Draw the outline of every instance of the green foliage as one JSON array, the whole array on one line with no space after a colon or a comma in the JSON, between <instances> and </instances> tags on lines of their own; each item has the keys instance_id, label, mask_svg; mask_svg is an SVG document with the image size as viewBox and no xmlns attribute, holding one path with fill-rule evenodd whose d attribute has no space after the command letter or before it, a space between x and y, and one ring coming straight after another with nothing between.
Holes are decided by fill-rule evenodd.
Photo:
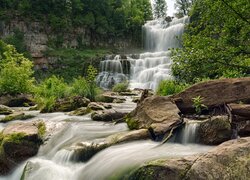
<instances>
[{"instance_id":1,"label":"green foliage","mask_svg":"<svg viewBox=\"0 0 250 180\"><path fill-rule=\"evenodd\" d=\"M46 131L46 126L44 122L42 121L40 121L37 125L39 138L40 136L41 138L45 135Z\"/></svg>"},{"instance_id":2,"label":"green foliage","mask_svg":"<svg viewBox=\"0 0 250 180\"><path fill-rule=\"evenodd\" d=\"M164 96L176 94L182 91L188 87L190 85L186 84L180 83L176 81L172 80L165 80L161 81L158 87L157 92L158 95Z\"/></svg>"},{"instance_id":3,"label":"green foliage","mask_svg":"<svg viewBox=\"0 0 250 180\"><path fill-rule=\"evenodd\" d=\"M180 18L181 17L188 15L189 12L191 8L195 1L196 0L176 0L175 4L175 8L177 12L175 15L176 16Z\"/></svg>"},{"instance_id":4,"label":"green foliage","mask_svg":"<svg viewBox=\"0 0 250 180\"><path fill-rule=\"evenodd\" d=\"M219 78L223 76L228 77L240 77L248 75L250 72L250 27L249 16L250 18L250 4L247 0L231 1L196 0L190 13L191 15L191 22L187 27L186 31L183 37L183 49L173 51L173 63L172 70L175 77L184 81L193 83L195 79L211 78L209 79Z\"/></svg>"},{"instance_id":5,"label":"green foliage","mask_svg":"<svg viewBox=\"0 0 250 180\"><path fill-rule=\"evenodd\" d=\"M92 33L105 37L109 37L122 35L123 37L140 35L138 30L145 21L152 18L150 0L123 0L125 1L117 0L69 0L65 1L43 0L2 0L0 4L0 19L13 19L17 16L28 19L41 21L49 25L55 31L62 33L73 27L88 27Z\"/></svg>"},{"instance_id":6,"label":"green foliage","mask_svg":"<svg viewBox=\"0 0 250 180\"><path fill-rule=\"evenodd\" d=\"M79 77L76 79L74 79L72 84L71 85L71 95L77 95L81 96L86 97L89 95L89 86L87 80L83 77Z\"/></svg>"},{"instance_id":7,"label":"green foliage","mask_svg":"<svg viewBox=\"0 0 250 180\"><path fill-rule=\"evenodd\" d=\"M59 78L55 76L53 76L45 80L35 88L34 92L35 96L35 100L38 104L38 106L39 108L45 110L43 111L49 112L53 111L55 104L55 103L57 99L66 97L69 93L69 88L62 78Z\"/></svg>"},{"instance_id":8,"label":"green foliage","mask_svg":"<svg viewBox=\"0 0 250 180\"><path fill-rule=\"evenodd\" d=\"M165 0L153 0L154 12L155 19L156 18L165 18L167 15L167 5Z\"/></svg>"},{"instance_id":9,"label":"green foliage","mask_svg":"<svg viewBox=\"0 0 250 180\"><path fill-rule=\"evenodd\" d=\"M29 93L33 87L33 83L34 79L32 78L33 72L32 67L33 69L33 65L31 61L26 58L21 54L18 53L12 45L7 45L2 41L0 41L0 95L6 94L17 95L15 94L25 93Z\"/></svg>"},{"instance_id":10,"label":"green foliage","mask_svg":"<svg viewBox=\"0 0 250 180\"><path fill-rule=\"evenodd\" d=\"M97 73L97 69L96 69L91 65L90 64L87 71L87 75L86 79L88 83L89 93L90 94L86 97L88 98L92 101L94 101L97 94L98 94L98 90L95 79L96 79Z\"/></svg>"},{"instance_id":11,"label":"green foliage","mask_svg":"<svg viewBox=\"0 0 250 180\"><path fill-rule=\"evenodd\" d=\"M129 86L128 82L122 82L124 83L119 83L115 85L112 89L112 91L117 92L124 92L128 91L128 86Z\"/></svg>"},{"instance_id":12,"label":"green foliage","mask_svg":"<svg viewBox=\"0 0 250 180\"><path fill-rule=\"evenodd\" d=\"M203 97L199 96L198 96L194 98L192 98L193 103L193 107L194 107L197 114L201 114L203 110L208 109L208 107L202 103L203 101Z\"/></svg>"}]
</instances>

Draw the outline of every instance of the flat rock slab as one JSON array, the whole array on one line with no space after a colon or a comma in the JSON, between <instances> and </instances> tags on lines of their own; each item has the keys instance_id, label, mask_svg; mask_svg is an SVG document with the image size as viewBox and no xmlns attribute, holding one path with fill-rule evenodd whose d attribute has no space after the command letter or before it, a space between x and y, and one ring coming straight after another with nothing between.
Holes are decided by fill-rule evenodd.
<instances>
[{"instance_id":1,"label":"flat rock slab","mask_svg":"<svg viewBox=\"0 0 250 180\"><path fill-rule=\"evenodd\" d=\"M232 114L235 115L246 117L248 117L250 121L250 104L236 104L230 103L232 104L228 104L228 105L230 109Z\"/></svg>"},{"instance_id":2,"label":"flat rock slab","mask_svg":"<svg viewBox=\"0 0 250 180\"><path fill-rule=\"evenodd\" d=\"M9 124L3 131L3 135L8 135L16 133L24 133L28 136L38 135L38 131L37 124L33 122L29 122L27 123L17 123Z\"/></svg>"},{"instance_id":3,"label":"flat rock slab","mask_svg":"<svg viewBox=\"0 0 250 180\"><path fill-rule=\"evenodd\" d=\"M180 93L171 97L178 107L182 113L190 113L194 112L193 102L192 99L201 96L203 99L202 103L208 107L209 108L217 107L222 105L239 101L250 101L250 78L235 78L233 79L225 79L213 80L196 84L187 89Z\"/></svg>"}]
</instances>

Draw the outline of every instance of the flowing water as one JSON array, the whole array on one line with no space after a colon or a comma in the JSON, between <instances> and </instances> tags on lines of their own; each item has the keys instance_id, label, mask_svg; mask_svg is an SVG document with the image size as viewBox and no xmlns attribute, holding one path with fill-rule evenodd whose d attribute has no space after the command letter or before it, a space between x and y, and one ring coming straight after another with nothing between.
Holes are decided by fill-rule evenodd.
<instances>
[{"instance_id":1,"label":"flowing water","mask_svg":"<svg viewBox=\"0 0 250 180\"><path fill-rule=\"evenodd\" d=\"M167 22L161 19L149 21L143 26L143 34L144 48L147 52L137 55L124 55L121 57L120 55L112 56L107 56L106 60L102 61L100 65L101 69L101 73L98 75L98 79L97 81L99 86L106 89L111 88L114 84L126 81L129 81L130 87L131 88L151 89L156 90L161 80L172 79L171 72L171 59L170 57L171 53L170 48L176 48L181 47L180 39L184 31L185 24L189 22L189 17L184 17L180 19L173 19L172 22Z\"/></svg>"},{"instance_id":2,"label":"flowing water","mask_svg":"<svg viewBox=\"0 0 250 180\"><path fill-rule=\"evenodd\" d=\"M10 175L6 177L0 177L1 180L19 180L21 177L27 161L31 168L26 179L31 180L101 180L117 178L117 179L145 162L148 161L166 157L178 157L202 153L207 151L212 147L195 144L191 144L194 135L191 133L195 133L195 128L191 125L183 129L183 138L186 143L167 143L162 145L158 142L154 142L150 140L132 141L132 142L120 144L110 147L99 152L86 162L79 161L79 159L74 150L69 148L78 143L95 140L100 140L112 134L128 131L127 125L125 123L117 124L91 121L90 115L76 117L78 116L70 116L64 113L39 114L35 111L32 113L37 114L37 117L31 120L43 119L48 127L48 130L53 132L50 139L44 145L40 147L38 155L29 159L22 164ZM135 108L136 105L131 102L130 98L123 104L118 104L114 105L115 109L128 112Z\"/></svg>"}]
</instances>

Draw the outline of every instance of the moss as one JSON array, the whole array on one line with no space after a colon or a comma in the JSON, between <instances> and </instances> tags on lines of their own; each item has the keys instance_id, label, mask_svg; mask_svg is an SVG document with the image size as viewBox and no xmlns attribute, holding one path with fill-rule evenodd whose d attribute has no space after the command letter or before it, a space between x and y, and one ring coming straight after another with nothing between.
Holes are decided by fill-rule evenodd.
<instances>
[{"instance_id":1,"label":"moss","mask_svg":"<svg viewBox=\"0 0 250 180\"><path fill-rule=\"evenodd\" d=\"M4 118L0 120L0 122L5 123L10 121L19 120L24 120L29 119L35 117L34 115L26 115L23 113L19 114L15 114L9 115Z\"/></svg>"},{"instance_id":2,"label":"moss","mask_svg":"<svg viewBox=\"0 0 250 180\"><path fill-rule=\"evenodd\" d=\"M45 134L46 132L46 126L44 122L42 121L40 121L37 125L38 130L38 134L41 139Z\"/></svg>"},{"instance_id":3,"label":"moss","mask_svg":"<svg viewBox=\"0 0 250 180\"><path fill-rule=\"evenodd\" d=\"M127 124L130 130L139 129L139 123L128 115L125 117L125 119Z\"/></svg>"},{"instance_id":4,"label":"moss","mask_svg":"<svg viewBox=\"0 0 250 180\"><path fill-rule=\"evenodd\" d=\"M17 143L19 143L23 142L24 138L26 135L25 133L14 133L12 134L3 136L2 145L5 143L10 142L19 144Z\"/></svg>"}]
</instances>

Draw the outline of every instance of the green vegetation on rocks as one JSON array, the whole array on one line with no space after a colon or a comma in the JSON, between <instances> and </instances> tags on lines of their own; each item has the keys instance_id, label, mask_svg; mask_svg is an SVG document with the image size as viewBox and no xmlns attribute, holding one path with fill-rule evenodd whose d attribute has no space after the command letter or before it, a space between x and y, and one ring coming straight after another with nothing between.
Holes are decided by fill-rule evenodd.
<instances>
[{"instance_id":1,"label":"green vegetation on rocks","mask_svg":"<svg viewBox=\"0 0 250 180\"><path fill-rule=\"evenodd\" d=\"M158 87L157 91L157 95L165 96L170 95L176 94L182 91L188 87L189 86L188 84L184 84L173 80L165 80L161 81Z\"/></svg>"},{"instance_id":2,"label":"green vegetation on rocks","mask_svg":"<svg viewBox=\"0 0 250 180\"><path fill-rule=\"evenodd\" d=\"M130 91L128 89L129 83L127 82L122 82L124 83L119 83L115 85L112 89L112 91L117 92L123 92Z\"/></svg>"}]
</instances>

